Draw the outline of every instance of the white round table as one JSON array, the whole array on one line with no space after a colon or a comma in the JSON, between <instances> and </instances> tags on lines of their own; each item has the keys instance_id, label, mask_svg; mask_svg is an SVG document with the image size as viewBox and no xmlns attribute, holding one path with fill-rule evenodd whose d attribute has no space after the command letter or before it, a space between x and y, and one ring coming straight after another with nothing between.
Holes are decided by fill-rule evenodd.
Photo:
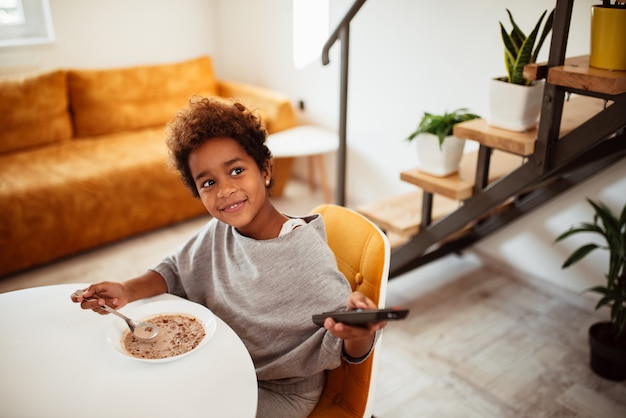
<instances>
[{"instance_id":1,"label":"white round table","mask_svg":"<svg viewBox=\"0 0 626 418\"><path fill-rule=\"evenodd\" d=\"M275 133L268 136L267 140L267 144L272 153L275 158L302 157L308 157L309 179L310 189L315 190L314 168L314 164L317 164L320 175L320 181L326 202L329 203L332 199L324 162L324 154L335 152L338 148L339 143L338 134L320 127L308 125L302 125Z\"/></svg>"},{"instance_id":2,"label":"white round table","mask_svg":"<svg viewBox=\"0 0 626 418\"><path fill-rule=\"evenodd\" d=\"M250 357L240 338L218 317L216 331L212 338L195 352L171 362L153 364L134 360L114 351L107 342L106 335L111 321L122 321L113 315L101 316L89 310L83 310L70 300L70 294L80 288L87 288L87 283L38 287L0 294L0 331L3 343L0 358L0 416L10 418L65 417L186 417L255 417L257 404L257 384L255 371ZM174 296L166 294L127 305L131 307L157 300L178 299Z\"/></svg>"}]
</instances>

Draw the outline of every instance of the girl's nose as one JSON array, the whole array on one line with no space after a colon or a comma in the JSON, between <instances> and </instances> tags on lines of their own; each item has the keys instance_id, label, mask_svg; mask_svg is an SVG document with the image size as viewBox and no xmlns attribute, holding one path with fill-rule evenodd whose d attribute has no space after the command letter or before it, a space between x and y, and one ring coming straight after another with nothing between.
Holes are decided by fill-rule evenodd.
<instances>
[{"instance_id":1,"label":"girl's nose","mask_svg":"<svg viewBox=\"0 0 626 418\"><path fill-rule=\"evenodd\" d=\"M222 182L218 190L218 197L223 198L228 197L234 193L236 189L233 183L231 182Z\"/></svg>"}]
</instances>

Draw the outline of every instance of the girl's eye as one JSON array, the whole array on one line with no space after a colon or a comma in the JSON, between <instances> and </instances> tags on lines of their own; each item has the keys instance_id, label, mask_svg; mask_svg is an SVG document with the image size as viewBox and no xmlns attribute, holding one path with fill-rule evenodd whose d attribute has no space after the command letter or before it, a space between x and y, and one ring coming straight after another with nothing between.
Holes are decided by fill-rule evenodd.
<instances>
[{"instance_id":1,"label":"girl's eye","mask_svg":"<svg viewBox=\"0 0 626 418\"><path fill-rule=\"evenodd\" d=\"M212 180L207 180L202 183L201 187L204 188L208 187L214 184L214 181Z\"/></svg>"},{"instance_id":2,"label":"girl's eye","mask_svg":"<svg viewBox=\"0 0 626 418\"><path fill-rule=\"evenodd\" d=\"M237 175L241 174L244 170L241 168L234 168L231 172L231 174L236 176Z\"/></svg>"}]
</instances>

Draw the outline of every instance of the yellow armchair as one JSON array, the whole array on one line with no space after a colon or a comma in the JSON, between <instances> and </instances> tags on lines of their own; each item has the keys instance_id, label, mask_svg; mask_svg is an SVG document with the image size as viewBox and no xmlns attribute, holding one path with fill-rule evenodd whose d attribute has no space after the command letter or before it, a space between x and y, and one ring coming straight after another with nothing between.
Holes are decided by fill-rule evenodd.
<instances>
[{"instance_id":1,"label":"yellow armchair","mask_svg":"<svg viewBox=\"0 0 626 418\"><path fill-rule=\"evenodd\" d=\"M390 245L387 237L380 229L365 217L347 208L330 204L317 206L312 212L321 214L326 228L328 245L335 254L339 269L350 283L353 291L358 290L378 304L379 308L384 308L389 271L390 253ZM339 368L328 371L326 384L318 404L309 417L342 418L371 417L377 361L383 334L378 338L374 351L366 361L358 365L343 363Z\"/></svg>"}]
</instances>

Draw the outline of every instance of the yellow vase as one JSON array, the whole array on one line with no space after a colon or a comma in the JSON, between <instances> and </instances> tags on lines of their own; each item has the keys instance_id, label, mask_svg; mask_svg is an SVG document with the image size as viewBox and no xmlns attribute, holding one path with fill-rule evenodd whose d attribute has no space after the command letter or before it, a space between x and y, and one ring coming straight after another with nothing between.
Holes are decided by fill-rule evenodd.
<instances>
[{"instance_id":1,"label":"yellow vase","mask_svg":"<svg viewBox=\"0 0 626 418\"><path fill-rule=\"evenodd\" d=\"M626 9L620 8L609 8L598 5L591 6L591 34L590 57L590 65L597 68L612 70L626 70Z\"/></svg>"}]
</instances>

